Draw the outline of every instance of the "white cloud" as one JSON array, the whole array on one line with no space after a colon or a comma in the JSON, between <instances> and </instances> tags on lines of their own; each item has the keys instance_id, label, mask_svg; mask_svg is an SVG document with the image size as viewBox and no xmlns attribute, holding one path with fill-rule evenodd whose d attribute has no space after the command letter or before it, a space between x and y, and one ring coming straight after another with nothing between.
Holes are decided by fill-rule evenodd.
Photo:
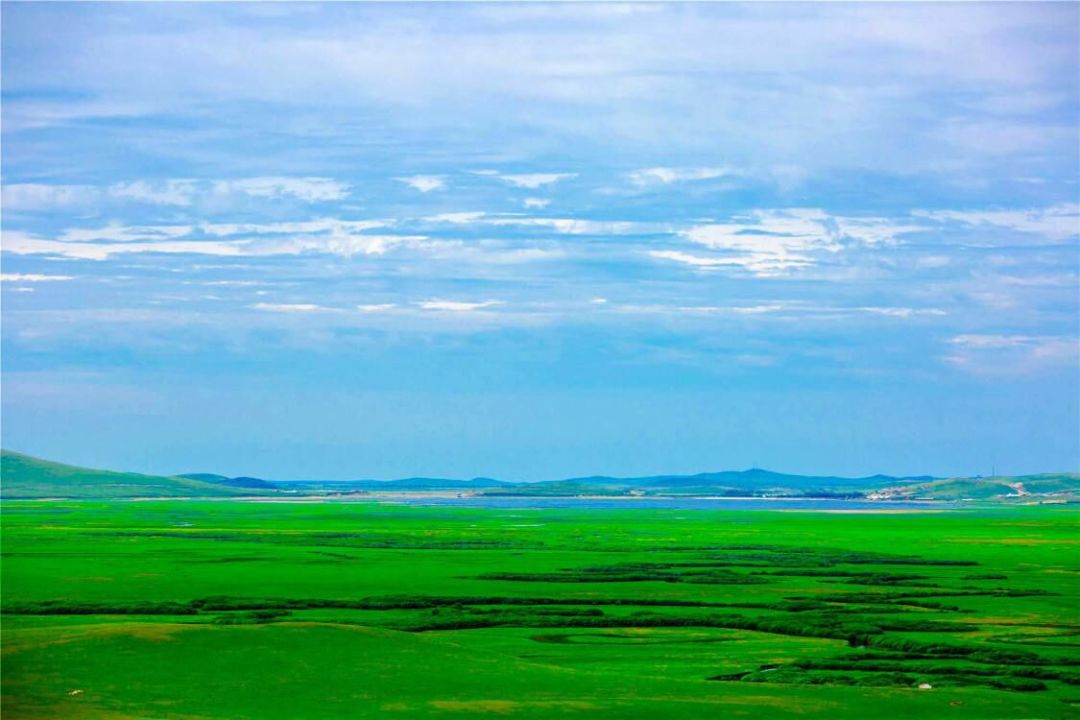
<instances>
[{"instance_id":1,"label":"white cloud","mask_svg":"<svg viewBox=\"0 0 1080 720\"><path fill-rule=\"evenodd\" d=\"M416 176L396 178L398 181L406 184L416 190L422 193L426 193L435 190L443 189L446 185L442 177L426 175L416 175Z\"/></svg>"},{"instance_id":2,"label":"white cloud","mask_svg":"<svg viewBox=\"0 0 1080 720\"><path fill-rule=\"evenodd\" d=\"M419 246L425 244L426 238L422 236L373 235L353 234L339 232L324 236L300 236L289 238L280 242L253 247L249 254L258 255L316 253L325 253L350 257L356 255L382 255L394 248L404 246Z\"/></svg>"},{"instance_id":3,"label":"white cloud","mask_svg":"<svg viewBox=\"0 0 1080 720\"><path fill-rule=\"evenodd\" d=\"M1073 203L1062 203L1050 207L1021 210L975 210L961 211L939 210L930 211L924 210L913 211L911 215L941 222L956 222L975 227L996 227L1038 235L1056 241L1066 240L1080 235L1080 205Z\"/></svg>"},{"instance_id":4,"label":"white cloud","mask_svg":"<svg viewBox=\"0 0 1080 720\"><path fill-rule=\"evenodd\" d=\"M728 258L705 257L694 255L680 251L673 251L649 251L649 256L659 259L670 260L701 268L712 268L728 265L739 264Z\"/></svg>"},{"instance_id":5,"label":"white cloud","mask_svg":"<svg viewBox=\"0 0 1080 720\"><path fill-rule=\"evenodd\" d=\"M481 250L469 249L462 249L455 246L456 254L475 262L494 265L508 265L541 261L554 260L566 257L567 253L559 249L529 248L486 248Z\"/></svg>"},{"instance_id":6,"label":"white cloud","mask_svg":"<svg viewBox=\"0 0 1080 720\"><path fill-rule=\"evenodd\" d=\"M857 308L860 311L871 314L892 317L905 318L919 316L943 316L947 315L946 311L936 308L885 307L868 306Z\"/></svg>"},{"instance_id":7,"label":"white cloud","mask_svg":"<svg viewBox=\"0 0 1080 720\"><path fill-rule=\"evenodd\" d=\"M782 259L790 256L804 259L798 253L814 250L822 250L830 252L837 252L842 248L834 239L823 233L817 232L808 234L796 233L782 233L752 226L715 224L699 226L683 232L683 236L694 243L715 250L727 250L744 252L756 256Z\"/></svg>"},{"instance_id":8,"label":"white cloud","mask_svg":"<svg viewBox=\"0 0 1080 720\"><path fill-rule=\"evenodd\" d=\"M946 362L965 370L978 373L999 374L1019 374L1035 372L1057 366L1068 367L1075 366L1080 358L1080 339L1074 337L1052 336L1037 336L1017 334L961 334L949 340L953 350L944 358Z\"/></svg>"},{"instance_id":9,"label":"white cloud","mask_svg":"<svg viewBox=\"0 0 1080 720\"><path fill-rule=\"evenodd\" d=\"M318 254L352 257L357 255L380 256L393 252L407 252L428 258L485 265L505 265L557 259L567 255L563 249L555 247L533 247L493 240L470 242L454 239L436 239L423 235L372 234L362 231L384 225L377 221L345 221L321 220L312 222L244 225L212 224L200 226L129 226L113 225L92 229L68 229L55 240L15 231L4 233L3 251L22 255L53 255L71 258L102 260L118 254L152 253L193 254L242 257L258 257ZM201 239L204 235L214 239Z\"/></svg>"},{"instance_id":10,"label":"white cloud","mask_svg":"<svg viewBox=\"0 0 1080 720\"><path fill-rule=\"evenodd\" d=\"M901 235L926 229L920 225L901 223L887 218L831 215L820 209L812 208L756 210L729 223L700 225L682 233L691 241L716 249L730 249L781 254L786 252L811 250L840 251L844 240L870 246L893 243Z\"/></svg>"},{"instance_id":11,"label":"white cloud","mask_svg":"<svg viewBox=\"0 0 1080 720\"><path fill-rule=\"evenodd\" d=\"M896 243L899 236L916 232L926 231L926 226L916 224L899 222L888 218L870 217L833 216L829 219L835 224L837 236L869 246L888 245Z\"/></svg>"},{"instance_id":12,"label":"white cloud","mask_svg":"<svg viewBox=\"0 0 1080 720\"><path fill-rule=\"evenodd\" d=\"M948 267L952 264L952 259L946 255L924 255L915 258L914 263L916 267L924 269L936 269Z\"/></svg>"},{"instance_id":13,"label":"white cloud","mask_svg":"<svg viewBox=\"0 0 1080 720\"><path fill-rule=\"evenodd\" d=\"M1052 287L1073 288L1077 286L1077 274L1058 274L1044 273L1040 274L1021 276L999 275L988 276L987 280L995 284L1025 287Z\"/></svg>"},{"instance_id":14,"label":"white cloud","mask_svg":"<svg viewBox=\"0 0 1080 720\"><path fill-rule=\"evenodd\" d=\"M2 191L4 209L29 211L74 207L93 207L108 203L131 202L161 206L190 207L201 201L213 200L217 202L231 194L271 200L291 198L310 203L340 200L348 196L349 185L329 178L313 177L255 177L232 180L204 181L193 179L137 180L121 182L103 186L27 183L6 184Z\"/></svg>"},{"instance_id":15,"label":"white cloud","mask_svg":"<svg viewBox=\"0 0 1080 720\"><path fill-rule=\"evenodd\" d=\"M0 281L5 282L44 282L67 281L75 279L72 276L62 275L33 274L5 273L0 275Z\"/></svg>"},{"instance_id":16,"label":"white cloud","mask_svg":"<svg viewBox=\"0 0 1080 720\"><path fill-rule=\"evenodd\" d=\"M699 225L680 232L682 236L694 243L725 254L714 257L702 257L675 251L653 251L651 256L701 267L739 266L759 275L773 275L818 264L822 253L836 254L852 243L870 246L894 243L898 236L923 229L915 225L898 223L884 218L832 216L819 209L805 208L780 210L757 210L726 223L712 223Z\"/></svg>"},{"instance_id":17,"label":"white cloud","mask_svg":"<svg viewBox=\"0 0 1080 720\"><path fill-rule=\"evenodd\" d=\"M292 197L309 203L341 200L348 195L349 185L329 178L321 177L256 177L243 179L214 182L214 191L221 193L239 192L254 197L273 199Z\"/></svg>"},{"instance_id":18,"label":"white cloud","mask_svg":"<svg viewBox=\"0 0 1080 720\"><path fill-rule=\"evenodd\" d=\"M455 212L439 214L425 218L429 222L444 222L454 224L469 224L479 221L487 215L485 212L470 211L464 212Z\"/></svg>"},{"instance_id":19,"label":"white cloud","mask_svg":"<svg viewBox=\"0 0 1080 720\"><path fill-rule=\"evenodd\" d=\"M287 313L308 313L333 311L333 309L315 304L305 303L255 303L249 307L259 310L268 312Z\"/></svg>"},{"instance_id":20,"label":"white cloud","mask_svg":"<svg viewBox=\"0 0 1080 720\"><path fill-rule=\"evenodd\" d=\"M134 242L115 242L102 244L89 242L68 242L46 239L22 232L4 232L3 251L23 255L53 255L76 259L104 260L115 254L147 253L196 254L227 256L240 256L245 254L244 249L241 245L227 242L190 241Z\"/></svg>"},{"instance_id":21,"label":"white cloud","mask_svg":"<svg viewBox=\"0 0 1080 720\"><path fill-rule=\"evenodd\" d=\"M699 269L715 269L723 267L741 268L759 276L774 276L796 269L815 265L814 260L808 256L789 252L785 250L776 251L766 248L752 250L749 254L717 256L702 256L675 250L665 251L651 251L647 253L652 257L663 260L669 260L692 266Z\"/></svg>"},{"instance_id":22,"label":"white cloud","mask_svg":"<svg viewBox=\"0 0 1080 720\"><path fill-rule=\"evenodd\" d=\"M521 174L500 174L495 175L500 179L515 187L529 189L535 189L567 179L575 178L577 173L543 173Z\"/></svg>"},{"instance_id":23,"label":"white cloud","mask_svg":"<svg viewBox=\"0 0 1080 720\"><path fill-rule=\"evenodd\" d=\"M979 349L997 349L1023 347L1043 339L1022 335L963 334L953 337L950 342L955 345L966 348Z\"/></svg>"},{"instance_id":24,"label":"white cloud","mask_svg":"<svg viewBox=\"0 0 1080 720\"><path fill-rule=\"evenodd\" d=\"M7 211L30 210L57 208L87 204L95 197L95 189L90 186L80 185L56 185L33 183L3 184L1 192L3 209Z\"/></svg>"},{"instance_id":25,"label":"white cloud","mask_svg":"<svg viewBox=\"0 0 1080 720\"><path fill-rule=\"evenodd\" d=\"M619 306L618 311L623 312L670 315L703 315L707 316L724 315L756 315L779 312L788 309L788 305L780 304L769 304L767 305L743 306L684 306L662 305L637 305Z\"/></svg>"},{"instance_id":26,"label":"white cloud","mask_svg":"<svg viewBox=\"0 0 1080 720\"><path fill-rule=\"evenodd\" d=\"M377 313L390 311L397 307L396 304L390 303L384 303L380 304L361 304L356 306L356 309L363 313Z\"/></svg>"},{"instance_id":27,"label":"white cloud","mask_svg":"<svg viewBox=\"0 0 1080 720\"><path fill-rule=\"evenodd\" d=\"M500 126L519 131L540 152L556 150L565 138L615 143L624 138L656 147L698 150L711 159L742 151L767 163L804 155L807 165L859 167L871 148L882 170L940 165L954 158L923 126L947 125L951 116L984 113L960 108L978 100L1035 93L1069 94L1074 39L1068 9L961 6L816 6L794 17L777 7L744 13L724 6L682 9L666 6L631 13L614 4L600 9L573 6L562 11L562 21L527 23L522 15L541 10L510 5L461 14L460 22L441 23L415 18L407 8L378 20L332 10L297 34L240 13L213 25L214 42L194 42L185 22L164 23L150 34L137 25L109 26L109 32L68 32L27 51L38 61L19 76L20 89L66 78L78 87L74 97L105 97L134 105L134 109L88 109L86 100L19 100L27 120L47 121L51 114L42 104L59 106L59 121L146 114L164 116L225 102L277 103L283 113L266 118L279 131L314 144L333 131L337 118L356 119L360 108L402 108L400 123L410 130L452 127L463 133L471 119L481 137L492 128L484 109L501 108ZM293 128L289 111L323 106L326 116ZM948 112L939 112L942 97L955 98ZM985 144L962 158L985 158ZM346 138L355 131L347 124L339 130Z\"/></svg>"},{"instance_id":28,"label":"white cloud","mask_svg":"<svg viewBox=\"0 0 1080 720\"><path fill-rule=\"evenodd\" d=\"M382 255L394 248L433 248L441 244L419 235L368 234L362 231L386 226L385 221L351 221L322 219L312 221L258 224L211 223L200 225L159 225L129 226L113 224L98 228L74 228L63 231L54 240L19 232L5 232L3 239L3 250L17 254L45 254L87 259L105 259L111 255L125 253L186 253L229 256L259 256L322 253L345 256L362 255ZM202 240L199 236L210 236L216 240Z\"/></svg>"},{"instance_id":29,"label":"white cloud","mask_svg":"<svg viewBox=\"0 0 1080 720\"><path fill-rule=\"evenodd\" d=\"M430 222L442 222L459 225L471 224L504 227L526 227L549 228L559 234L574 235L619 235L667 232L671 230L670 225L661 223L648 223L633 221L602 221L574 218L530 217L523 214L490 214L485 212L472 211L437 214L423 219Z\"/></svg>"},{"instance_id":30,"label":"white cloud","mask_svg":"<svg viewBox=\"0 0 1080 720\"><path fill-rule=\"evenodd\" d=\"M545 198L539 198L532 197L528 198L524 198L523 205L526 209L543 209L549 205L551 201Z\"/></svg>"},{"instance_id":31,"label":"white cloud","mask_svg":"<svg viewBox=\"0 0 1080 720\"><path fill-rule=\"evenodd\" d=\"M151 204L162 205L188 206L192 204L193 198L197 191L197 184L192 180L169 180L164 182L154 183L143 181L120 183L110 186L107 193L118 198L126 198Z\"/></svg>"},{"instance_id":32,"label":"white cloud","mask_svg":"<svg viewBox=\"0 0 1080 720\"><path fill-rule=\"evenodd\" d=\"M204 281L197 283L205 286L218 287L257 287L268 284L264 282L249 280L215 280L213 281ZM193 281L185 281L190 283Z\"/></svg>"},{"instance_id":33,"label":"white cloud","mask_svg":"<svg viewBox=\"0 0 1080 720\"><path fill-rule=\"evenodd\" d=\"M457 312L466 312L496 306L502 304L501 301L490 300L477 302L467 302L435 299L418 303L419 307L426 310Z\"/></svg>"},{"instance_id":34,"label":"white cloud","mask_svg":"<svg viewBox=\"0 0 1080 720\"><path fill-rule=\"evenodd\" d=\"M656 315L663 315L675 317L682 316L749 316L776 313L792 310L790 305L777 303L748 306L723 306L705 305L685 306L662 304L638 305L621 305L614 308L621 313Z\"/></svg>"},{"instance_id":35,"label":"white cloud","mask_svg":"<svg viewBox=\"0 0 1080 720\"><path fill-rule=\"evenodd\" d=\"M765 303L753 305L707 305L685 306L663 305L634 305L620 306L616 309L622 312L673 315L736 316L779 315L801 318L806 317L844 319L857 315L876 315L900 318L908 318L922 316L945 316L946 312L936 308L878 307L871 306L855 307L820 305L797 301Z\"/></svg>"},{"instance_id":36,"label":"white cloud","mask_svg":"<svg viewBox=\"0 0 1080 720\"><path fill-rule=\"evenodd\" d=\"M841 246L823 224L826 219L825 214L819 210L799 210L781 211L755 211L750 218L735 223L699 225L683 232L682 235L692 242L712 249L740 251L763 257L773 257L779 260L792 256L805 260L796 254L814 249L835 252L840 250Z\"/></svg>"},{"instance_id":37,"label":"white cloud","mask_svg":"<svg viewBox=\"0 0 1080 720\"><path fill-rule=\"evenodd\" d=\"M657 223L643 223L631 221L600 221L571 218L547 218L504 216L486 216L476 221L481 223L496 226L536 227L549 228L560 234L573 235L620 235L662 231L669 228Z\"/></svg>"},{"instance_id":38,"label":"white cloud","mask_svg":"<svg viewBox=\"0 0 1080 720\"><path fill-rule=\"evenodd\" d=\"M313 220L270 223L207 223L196 226L199 231L212 236L220 236L278 234L310 234L352 232L360 232L371 229L387 227L392 223L380 220L351 221L327 218Z\"/></svg>"},{"instance_id":39,"label":"white cloud","mask_svg":"<svg viewBox=\"0 0 1080 720\"><path fill-rule=\"evenodd\" d=\"M183 237L191 234L194 228L188 225L163 225L127 226L113 223L100 228L88 228L68 229L59 234L58 241L70 243L82 243L96 241L104 241L118 243L125 243L145 241L168 240Z\"/></svg>"},{"instance_id":40,"label":"white cloud","mask_svg":"<svg viewBox=\"0 0 1080 720\"><path fill-rule=\"evenodd\" d=\"M695 181L711 179L732 175L732 169L721 167L677 168L665 167L654 167L639 170L629 173L629 179L636 185L642 186L653 184L671 184L676 182Z\"/></svg>"},{"instance_id":41,"label":"white cloud","mask_svg":"<svg viewBox=\"0 0 1080 720\"><path fill-rule=\"evenodd\" d=\"M779 312L788 308L788 306L783 304L763 304L765 305L743 306L734 306L722 308L712 308L724 312L728 312L737 315L755 315Z\"/></svg>"}]
</instances>

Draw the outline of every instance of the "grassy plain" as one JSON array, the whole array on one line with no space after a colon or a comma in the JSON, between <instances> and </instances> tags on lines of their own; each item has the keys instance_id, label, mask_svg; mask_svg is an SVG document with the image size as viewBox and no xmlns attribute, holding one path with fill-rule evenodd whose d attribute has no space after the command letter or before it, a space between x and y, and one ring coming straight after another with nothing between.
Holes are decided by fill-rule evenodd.
<instances>
[{"instance_id":1,"label":"grassy plain","mask_svg":"<svg viewBox=\"0 0 1080 720\"><path fill-rule=\"evenodd\" d=\"M1080 627L1077 620L1080 589L1080 513L1068 507L1009 507L903 514L661 510L536 510L398 506L372 503L288 503L165 500L138 502L5 502L2 509L3 713L6 718L260 718L424 717L607 718L1067 718L1080 716Z\"/></svg>"}]
</instances>

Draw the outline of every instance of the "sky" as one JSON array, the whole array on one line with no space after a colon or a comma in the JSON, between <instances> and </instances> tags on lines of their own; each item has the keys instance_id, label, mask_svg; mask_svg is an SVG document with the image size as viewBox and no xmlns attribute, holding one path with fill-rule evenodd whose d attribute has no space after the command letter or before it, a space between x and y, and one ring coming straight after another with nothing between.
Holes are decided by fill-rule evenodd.
<instances>
[{"instance_id":1,"label":"sky","mask_svg":"<svg viewBox=\"0 0 1080 720\"><path fill-rule=\"evenodd\" d=\"M4 447L76 464L157 473L204 471L292 479L486 476L529 481L588 474L639 475L763 467L795 473L957 475L1080 470L1078 4L588 4L2 3L2 439Z\"/></svg>"}]
</instances>

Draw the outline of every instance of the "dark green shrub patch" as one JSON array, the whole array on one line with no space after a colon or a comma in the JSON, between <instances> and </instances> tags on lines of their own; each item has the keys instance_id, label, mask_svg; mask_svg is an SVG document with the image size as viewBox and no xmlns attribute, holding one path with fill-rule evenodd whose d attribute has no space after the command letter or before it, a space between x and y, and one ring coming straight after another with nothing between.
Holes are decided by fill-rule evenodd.
<instances>
[{"instance_id":1,"label":"dark green shrub patch","mask_svg":"<svg viewBox=\"0 0 1080 720\"><path fill-rule=\"evenodd\" d=\"M5 604L3 611L4 614L23 615L197 615L197 610L188 604L173 602L135 602L121 603L99 602L71 602L60 600L47 600L38 602L18 602Z\"/></svg>"},{"instance_id":2,"label":"dark green shrub patch","mask_svg":"<svg viewBox=\"0 0 1080 720\"><path fill-rule=\"evenodd\" d=\"M973 662L997 665L1025 665L1034 666L1057 665L1080 665L1080 659L1049 659L1032 652L950 644L922 642L904 638L878 637L869 639L868 644L871 648L892 650L918 657L960 658Z\"/></svg>"},{"instance_id":3,"label":"dark green shrub patch","mask_svg":"<svg viewBox=\"0 0 1080 720\"><path fill-rule=\"evenodd\" d=\"M744 559L749 558L766 562L771 565L783 565L785 559L794 562L803 562L809 565L828 566L847 564L906 565L954 567L977 566L978 562L967 560L943 559L931 559L918 556L898 555L865 551L855 551L839 549L766 545L730 545L722 549L738 553L745 551L758 551L753 554L742 555Z\"/></svg>"},{"instance_id":4,"label":"dark green shrub patch","mask_svg":"<svg viewBox=\"0 0 1080 720\"><path fill-rule=\"evenodd\" d=\"M988 682L991 686L1003 689L1022 692L1043 691L1047 690L1046 684L1042 681L1030 679L1002 678L998 678Z\"/></svg>"},{"instance_id":5,"label":"dark green shrub patch","mask_svg":"<svg viewBox=\"0 0 1080 720\"><path fill-rule=\"evenodd\" d=\"M592 606L718 608L760 609L796 612L815 609L829 609L828 605L812 601L727 603L691 600L640 598L562 598L483 596L428 596L394 595L354 599L297 598L268 598L217 596L201 598L185 603L168 602L160 603L137 602L121 603L105 603L53 601L7 603L0 612L7 614L46 615L112 614L191 615L203 612L213 612L270 609L305 610L316 609L400 610L492 605L525 606Z\"/></svg>"},{"instance_id":6,"label":"dark green shrub patch","mask_svg":"<svg viewBox=\"0 0 1080 720\"><path fill-rule=\"evenodd\" d=\"M1002 665L987 667L958 667L954 665L930 664L907 660L900 656L896 656L885 659L869 656L850 656L846 658L820 660L802 659L790 663L791 666L806 670L852 671L867 672L906 672L932 676L956 675L961 676L994 677L1004 676L1032 680L1056 680L1072 685L1080 684L1080 676L1066 671L1048 668Z\"/></svg>"},{"instance_id":7,"label":"dark green shrub patch","mask_svg":"<svg viewBox=\"0 0 1080 720\"><path fill-rule=\"evenodd\" d=\"M858 571L802 569L782 569L784 570L762 571L750 574L771 576L798 577L844 578L843 582L871 584L885 584L916 581L929 580L929 576L924 575L900 573L878 573Z\"/></svg>"},{"instance_id":8,"label":"dark green shrub patch","mask_svg":"<svg viewBox=\"0 0 1080 720\"><path fill-rule=\"evenodd\" d=\"M538 549L543 547L543 543L510 539L474 538L436 538L425 535L408 534L339 532L305 533L294 534L289 533L241 532L226 533L195 531L100 531L86 534L91 537L107 536L129 538L166 539L312 547L346 547L384 549L425 550L477 550Z\"/></svg>"},{"instance_id":9,"label":"dark green shrub patch","mask_svg":"<svg viewBox=\"0 0 1080 720\"><path fill-rule=\"evenodd\" d=\"M769 579L756 575L745 575L721 569L690 569L667 564L653 566L646 564L635 564L578 568L545 573L530 573L496 572L479 575L477 579L521 582L594 583L647 582L653 581L673 583L718 584L732 584L743 585L768 583Z\"/></svg>"},{"instance_id":10,"label":"dark green shrub patch","mask_svg":"<svg viewBox=\"0 0 1080 720\"><path fill-rule=\"evenodd\" d=\"M783 666L764 666L755 671L744 672L713 676L708 680L778 683L801 685L830 685L910 687L925 683L934 686L983 686L1019 692L1045 691L1048 687L1041 679L1017 676L1009 668L977 669L909 664L901 662L860 662L799 660ZM1046 672L1046 679L1057 679L1055 672Z\"/></svg>"},{"instance_id":11,"label":"dark green shrub patch","mask_svg":"<svg viewBox=\"0 0 1080 720\"><path fill-rule=\"evenodd\" d=\"M503 608L480 608L465 606L461 610L476 615L505 615L509 613L526 614L537 616L548 616L572 618L577 617L604 617L604 611L598 608L576 608L536 607L507 609Z\"/></svg>"},{"instance_id":12,"label":"dark green shrub patch","mask_svg":"<svg viewBox=\"0 0 1080 720\"><path fill-rule=\"evenodd\" d=\"M291 615L291 612L282 610L258 610L218 616L213 620L213 624L224 625L263 624L275 621Z\"/></svg>"},{"instance_id":13,"label":"dark green shrub patch","mask_svg":"<svg viewBox=\"0 0 1080 720\"><path fill-rule=\"evenodd\" d=\"M820 595L809 598L805 596L793 596L786 599L795 601L809 599L832 603L883 604L935 609L959 610L959 607L942 605L926 598L955 597L1018 597L1051 596L1057 594L1051 591L1031 589L1008 589L998 588L982 590L954 590L944 588L940 590L928 591L862 593L848 593Z\"/></svg>"}]
</instances>

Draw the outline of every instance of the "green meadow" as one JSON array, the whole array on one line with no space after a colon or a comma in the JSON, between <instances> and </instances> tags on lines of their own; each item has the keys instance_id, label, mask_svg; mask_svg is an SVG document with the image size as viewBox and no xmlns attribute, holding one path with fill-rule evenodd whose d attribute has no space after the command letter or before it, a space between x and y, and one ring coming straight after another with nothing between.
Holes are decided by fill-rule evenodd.
<instances>
[{"instance_id":1,"label":"green meadow","mask_svg":"<svg viewBox=\"0 0 1080 720\"><path fill-rule=\"evenodd\" d=\"M6 501L2 507L3 711L4 718L343 718L347 717L682 718L1080 718L1079 515L1072 507L1006 507L906 513L462 508L335 502L162 501Z\"/></svg>"}]
</instances>

